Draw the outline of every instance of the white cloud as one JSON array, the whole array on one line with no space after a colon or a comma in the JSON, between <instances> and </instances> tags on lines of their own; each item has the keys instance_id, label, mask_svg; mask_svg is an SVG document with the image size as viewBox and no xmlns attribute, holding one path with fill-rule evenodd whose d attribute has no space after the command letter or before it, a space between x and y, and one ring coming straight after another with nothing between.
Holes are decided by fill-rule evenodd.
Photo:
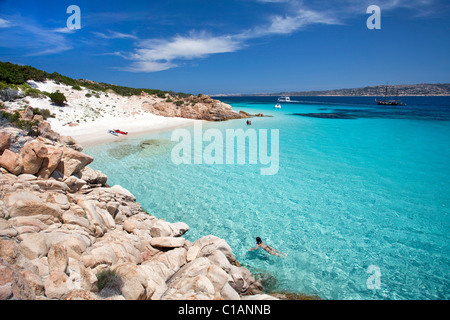
<instances>
[{"instance_id":1,"label":"white cloud","mask_svg":"<svg viewBox=\"0 0 450 320\"><path fill-rule=\"evenodd\" d=\"M299 9L295 15L287 16L276 16L274 17L270 26L266 31L269 35L270 33L277 34L282 34L291 33L300 29L305 26L313 24L337 24L339 23L337 19L319 12L314 11L306 9Z\"/></svg>"},{"instance_id":2,"label":"white cloud","mask_svg":"<svg viewBox=\"0 0 450 320\"><path fill-rule=\"evenodd\" d=\"M12 26L12 23L10 21L0 18L0 28L6 28Z\"/></svg>"},{"instance_id":3,"label":"white cloud","mask_svg":"<svg viewBox=\"0 0 450 320\"><path fill-rule=\"evenodd\" d=\"M31 56L43 55L59 53L68 50L72 48L69 44L64 36L58 32L57 32L35 25L28 24L22 26L29 34L32 38L32 46L35 50L28 54Z\"/></svg>"},{"instance_id":4,"label":"white cloud","mask_svg":"<svg viewBox=\"0 0 450 320\"><path fill-rule=\"evenodd\" d=\"M239 33L219 36L208 35L204 33L192 33L186 36L176 36L168 40L151 39L138 41L136 49L130 53L114 53L125 59L132 61L130 66L120 70L136 72L153 72L165 70L179 66L178 61L204 58L214 54L236 52L246 47L249 40L276 35L291 34L312 25L319 24L335 25L343 24L345 20L356 15L365 15L368 4L372 4L373 0L344 0L337 2L326 0L304 1L296 0L252 0L262 3L279 3L285 14L274 14L268 17L267 22ZM413 8L420 10L435 0L379 0L381 10L392 10L398 8ZM96 33L100 37L108 38L107 35ZM113 37L114 33L110 33L109 38ZM133 36L129 38L138 40Z\"/></svg>"},{"instance_id":5,"label":"white cloud","mask_svg":"<svg viewBox=\"0 0 450 320\"><path fill-rule=\"evenodd\" d=\"M59 33L68 34L72 34L76 32L76 29L70 29L66 27L62 27L62 28L53 29L52 32Z\"/></svg>"},{"instance_id":6,"label":"white cloud","mask_svg":"<svg viewBox=\"0 0 450 320\"><path fill-rule=\"evenodd\" d=\"M91 32L94 34L102 38L107 39L132 39L136 40L138 39L135 35L122 33L113 31L109 31L109 33L107 34L99 32Z\"/></svg>"},{"instance_id":7,"label":"white cloud","mask_svg":"<svg viewBox=\"0 0 450 320\"><path fill-rule=\"evenodd\" d=\"M19 49L23 50L25 55L32 56L45 55L59 53L73 48L67 40L61 29L48 29L29 19L25 19L19 15L15 15L12 20L7 20L0 18L0 26L7 27L14 27L8 29L8 32L0 32L0 47Z\"/></svg>"},{"instance_id":8,"label":"white cloud","mask_svg":"<svg viewBox=\"0 0 450 320\"><path fill-rule=\"evenodd\" d=\"M139 41L136 49L130 53L114 53L128 60L132 61L131 66L121 69L123 70L136 72L140 71L145 72L152 72L170 69L178 66L178 61L202 58L215 54L235 52L242 49L247 46L246 42L249 40L277 34L289 34L295 32L308 25L315 24L338 24L339 22L332 15L327 12L317 11L311 10L303 6L303 3L293 0L257 0L255 1L266 3L280 3L280 5L289 7L289 14L284 15L274 15L270 17L265 24L234 34L218 36L209 35L205 33L191 33L186 36L182 36L178 35L168 40L164 40L152 39ZM99 36L107 38L105 34L95 33Z\"/></svg>"},{"instance_id":9,"label":"white cloud","mask_svg":"<svg viewBox=\"0 0 450 320\"><path fill-rule=\"evenodd\" d=\"M159 60L190 59L204 57L211 54L230 52L236 51L238 48L238 43L229 36L217 37L209 36L202 34L198 35L192 34L185 37L181 36L177 36L170 40L150 40L142 41L141 44L142 48L135 50L137 51L135 55L138 58L142 57L146 59Z\"/></svg>"},{"instance_id":10,"label":"white cloud","mask_svg":"<svg viewBox=\"0 0 450 320\"><path fill-rule=\"evenodd\" d=\"M275 34L287 34L292 33L307 25L320 23L331 24L339 23L333 18L328 17L321 13L310 10L300 9L290 16L275 16L264 26L258 26L251 30L244 31L238 34L221 36L213 36L202 33L192 33L187 36L176 36L169 40L163 40L153 39L140 41L138 47L130 54L116 54L126 59L134 61L130 67L124 68L122 70L137 72L156 72L176 67L179 65L173 61L182 60L189 60L206 57L213 54L236 52L246 46L246 40L262 37Z\"/></svg>"},{"instance_id":11,"label":"white cloud","mask_svg":"<svg viewBox=\"0 0 450 320\"><path fill-rule=\"evenodd\" d=\"M213 54L232 52L238 51L243 44L229 36L210 36L202 33L200 34L191 34L188 36L177 36L169 40L144 40L139 43L139 47L132 54L118 54L126 59L134 61L130 67L123 69L129 71L133 71L152 72L165 70L178 66L173 60L189 60L199 58L203 58Z\"/></svg>"},{"instance_id":12,"label":"white cloud","mask_svg":"<svg viewBox=\"0 0 450 320\"><path fill-rule=\"evenodd\" d=\"M119 70L133 72L155 72L167 70L172 68L177 67L177 65L170 62L146 61L135 61L128 67L122 68L118 68Z\"/></svg>"}]
</instances>

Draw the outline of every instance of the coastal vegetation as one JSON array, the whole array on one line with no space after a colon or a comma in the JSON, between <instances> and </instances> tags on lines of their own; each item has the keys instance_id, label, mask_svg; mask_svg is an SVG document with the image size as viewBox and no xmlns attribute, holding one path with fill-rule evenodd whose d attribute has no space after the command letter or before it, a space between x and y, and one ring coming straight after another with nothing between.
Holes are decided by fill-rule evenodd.
<instances>
[{"instance_id":1,"label":"coastal vegetation","mask_svg":"<svg viewBox=\"0 0 450 320\"><path fill-rule=\"evenodd\" d=\"M101 271L97 275L97 287L101 296L108 295L102 290L108 291L112 291L111 297L120 293L123 286L123 282L120 275L115 271L110 269L106 269Z\"/></svg>"},{"instance_id":2,"label":"coastal vegetation","mask_svg":"<svg viewBox=\"0 0 450 320\"><path fill-rule=\"evenodd\" d=\"M0 120L4 119L10 123L14 126L22 130L26 131L29 136L33 136L35 137L39 135L38 126L38 121L34 120L35 121L22 119L20 113L17 111L13 112L15 113L10 113L4 110L0 110Z\"/></svg>"},{"instance_id":3,"label":"coastal vegetation","mask_svg":"<svg viewBox=\"0 0 450 320\"><path fill-rule=\"evenodd\" d=\"M138 95L144 92L151 95L156 95L161 98L165 98L167 94L173 97L182 98L190 97L190 94L179 92L167 91L156 89L138 88L134 88L81 79L73 79L55 72L51 73L37 69L31 66L23 66L7 62L0 62L0 88L8 86L26 85L27 81L31 80L43 82L43 81L50 80L70 86L75 90L81 90L82 87L98 92L114 92L119 95L126 96Z\"/></svg>"},{"instance_id":4,"label":"coastal vegetation","mask_svg":"<svg viewBox=\"0 0 450 320\"><path fill-rule=\"evenodd\" d=\"M58 92L50 93L49 96L52 102L59 106L64 105L65 102L67 102L67 100L65 96L61 93L57 91Z\"/></svg>"},{"instance_id":5,"label":"coastal vegetation","mask_svg":"<svg viewBox=\"0 0 450 320\"><path fill-rule=\"evenodd\" d=\"M25 97L42 98L48 102L41 101L44 108L49 108L66 105L71 108L74 103L74 98L78 96L76 106L84 105L88 108L77 108L76 112L83 112L88 111L89 115L78 115L65 122L70 123L74 122L78 123L90 120L94 121L103 115L102 111L108 109L108 105L112 106L109 110L117 114L120 107L116 108L119 96L133 100L132 104L135 108L134 113L144 112L167 117L175 117L213 121L223 121L233 119L238 119L250 117L250 115L234 111L231 106L204 94L193 95L180 92L125 87L121 86L80 79L76 80L56 73L48 73L30 66L22 66L6 62L0 62L0 100L7 102L15 102L29 104ZM58 120L62 121L68 110L59 109ZM130 113L124 110L122 115ZM52 101L51 106L46 103Z\"/></svg>"}]
</instances>

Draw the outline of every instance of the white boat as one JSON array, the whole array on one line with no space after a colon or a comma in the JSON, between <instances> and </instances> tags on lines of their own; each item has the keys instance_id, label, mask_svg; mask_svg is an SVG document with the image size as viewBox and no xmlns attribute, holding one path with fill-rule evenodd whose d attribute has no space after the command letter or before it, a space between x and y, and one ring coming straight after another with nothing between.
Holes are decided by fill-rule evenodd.
<instances>
[{"instance_id":1,"label":"white boat","mask_svg":"<svg viewBox=\"0 0 450 320\"><path fill-rule=\"evenodd\" d=\"M291 102L290 97L288 96L281 96L278 98L278 102Z\"/></svg>"},{"instance_id":2,"label":"white boat","mask_svg":"<svg viewBox=\"0 0 450 320\"><path fill-rule=\"evenodd\" d=\"M281 109L281 105L279 103L275 105L276 110L277 109Z\"/></svg>"}]
</instances>

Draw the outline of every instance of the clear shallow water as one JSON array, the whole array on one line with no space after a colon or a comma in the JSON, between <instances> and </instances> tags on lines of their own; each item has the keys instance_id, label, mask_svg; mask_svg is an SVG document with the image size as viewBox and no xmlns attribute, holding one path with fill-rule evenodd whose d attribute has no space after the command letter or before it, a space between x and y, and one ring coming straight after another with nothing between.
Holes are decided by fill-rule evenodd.
<instances>
[{"instance_id":1,"label":"clear shallow water","mask_svg":"<svg viewBox=\"0 0 450 320\"><path fill-rule=\"evenodd\" d=\"M278 174L271 176L260 176L261 165L174 165L169 157L175 142L170 141L171 132L136 138L86 149L96 160L90 166L107 174L109 184L119 184L130 190L149 213L169 221L185 221L192 229L185 235L190 241L212 233L227 240L239 261L254 272L261 273L269 289L315 294L325 299L450 299L450 248L449 244L450 218L450 98L402 98L409 106L388 109L373 105L373 98L303 97L298 104L284 104L281 110L272 109L276 101L270 97L223 98L237 110L275 115L271 117L252 119L252 129L280 129L280 166ZM248 252L248 248L255 247L255 236L260 236L265 243L288 254L287 259L271 256L261 250ZM381 288L376 290L367 288L368 268L371 264L379 267ZM297 113L341 113L350 113L355 119L326 119L293 115ZM243 120L204 124L204 129L248 128Z\"/></svg>"}]
</instances>

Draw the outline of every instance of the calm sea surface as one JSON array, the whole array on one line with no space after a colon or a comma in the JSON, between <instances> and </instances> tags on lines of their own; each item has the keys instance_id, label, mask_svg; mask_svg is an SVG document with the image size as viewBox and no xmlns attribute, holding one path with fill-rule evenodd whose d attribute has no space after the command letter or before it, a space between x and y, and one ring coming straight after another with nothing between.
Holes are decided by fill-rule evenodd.
<instances>
[{"instance_id":1,"label":"calm sea surface","mask_svg":"<svg viewBox=\"0 0 450 320\"><path fill-rule=\"evenodd\" d=\"M274 109L276 97L229 97L220 99L231 104L236 111L243 110L253 114L260 112L274 117L253 118L251 127L242 120L203 124L203 130L212 128L221 130L225 138L225 129L279 129L279 170L276 175L264 176L260 174L261 164L225 165L175 165L171 160L171 150L178 142L171 142L171 132L143 136L89 148L84 151L96 159L90 166L107 174L109 185L119 184L131 191L149 213L172 222L184 220L191 228L185 237L192 241L211 233L226 240L240 262L261 278L267 290L313 294L325 299L450 299L450 97L401 97L407 106L377 106L371 97L290 97L298 103L282 104L282 109ZM255 243L255 236L260 236L264 242L287 254L287 258L273 257L262 250L248 251Z\"/></svg>"}]
</instances>

